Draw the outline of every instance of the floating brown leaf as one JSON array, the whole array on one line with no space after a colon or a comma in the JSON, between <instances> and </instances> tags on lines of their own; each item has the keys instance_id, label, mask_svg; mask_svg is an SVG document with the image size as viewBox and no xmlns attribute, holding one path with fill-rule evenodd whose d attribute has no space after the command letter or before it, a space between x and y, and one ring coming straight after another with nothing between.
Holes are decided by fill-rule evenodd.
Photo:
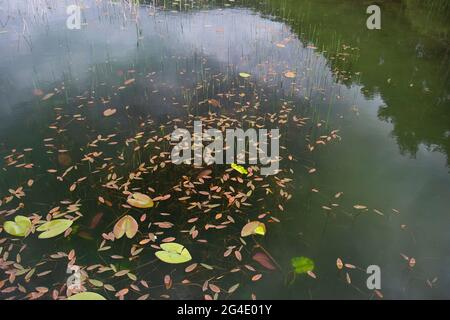
<instances>
[{"instance_id":1,"label":"floating brown leaf","mask_svg":"<svg viewBox=\"0 0 450 320\"><path fill-rule=\"evenodd\" d=\"M257 281L262 278L262 274L257 274L252 277L252 281Z\"/></svg>"},{"instance_id":2,"label":"floating brown leaf","mask_svg":"<svg viewBox=\"0 0 450 320\"><path fill-rule=\"evenodd\" d=\"M341 259L339 258L337 258L336 265L338 269L342 269L343 267L343 263Z\"/></svg>"},{"instance_id":3,"label":"floating brown leaf","mask_svg":"<svg viewBox=\"0 0 450 320\"><path fill-rule=\"evenodd\" d=\"M109 109L104 110L103 114L106 118L107 117L111 116L115 114L117 110L113 108L109 108Z\"/></svg>"}]
</instances>

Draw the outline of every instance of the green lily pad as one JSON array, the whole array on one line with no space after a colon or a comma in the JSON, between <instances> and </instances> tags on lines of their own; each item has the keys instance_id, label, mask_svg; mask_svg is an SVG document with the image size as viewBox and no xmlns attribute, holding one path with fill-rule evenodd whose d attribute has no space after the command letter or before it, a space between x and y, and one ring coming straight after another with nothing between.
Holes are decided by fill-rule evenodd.
<instances>
[{"instance_id":1,"label":"green lily pad","mask_svg":"<svg viewBox=\"0 0 450 320\"><path fill-rule=\"evenodd\" d=\"M232 163L231 166L232 168L242 174L248 174L248 172L243 166L235 164L236 163Z\"/></svg>"},{"instance_id":2,"label":"green lily pad","mask_svg":"<svg viewBox=\"0 0 450 320\"><path fill-rule=\"evenodd\" d=\"M187 248L182 245L177 243L172 242L170 243L164 243L160 245L162 251L158 251L155 253L156 257L163 261L167 263L174 264L184 263L190 261L192 258Z\"/></svg>"},{"instance_id":3,"label":"green lily pad","mask_svg":"<svg viewBox=\"0 0 450 320\"><path fill-rule=\"evenodd\" d=\"M43 239L51 238L59 235L63 233L73 224L73 220L63 219L56 219L51 221L50 221L43 224L36 229L37 231L42 232L38 237L38 238Z\"/></svg>"},{"instance_id":4,"label":"green lily pad","mask_svg":"<svg viewBox=\"0 0 450 320\"><path fill-rule=\"evenodd\" d=\"M91 292L83 292L71 296L66 300L108 300L105 298L101 295L97 293Z\"/></svg>"},{"instance_id":5,"label":"green lily pad","mask_svg":"<svg viewBox=\"0 0 450 320\"><path fill-rule=\"evenodd\" d=\"M6 221L3 226L5 231L6 232L11 235L20 237L24 237L28 235L29 231L31 230L32 224L29 218L24 216L19 215L15 217L14 221Z\"/></svg>"},{"instance_id":6,"label":"green lily pad","mask_svg":"<svg viewBox=\"0 0 450 320\"><path fill-rule=\"evenodd\" d=\"M313 271L315 266L314 261L306 257L302 256L300 257L295 257L291 259L291 263L294 268L295 273L297 274L301 274L306 273L310 271Z\"/></svg>"}]
</instances>

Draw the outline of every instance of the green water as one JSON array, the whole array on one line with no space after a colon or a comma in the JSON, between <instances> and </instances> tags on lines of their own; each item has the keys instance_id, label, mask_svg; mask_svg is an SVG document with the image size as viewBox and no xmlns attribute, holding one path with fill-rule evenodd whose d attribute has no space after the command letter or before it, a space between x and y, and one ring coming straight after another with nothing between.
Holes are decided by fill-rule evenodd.
<instances>
[{"instance_id":1,"label":"green water","mask_svg":"<svg viewBox=\"0 0 450 320\"><path fill-rule=\"evenodd\" d=\"M125 299L231 299L379 299L450 298L450 233L450 177L448 168L450 151L449 4L445 1L381 1L382 30L367 30L365 11L370 2L293 0L168 2L129 3L112 1L86 2L82 12L82 30L67 30L64 3L0 0L0 159L0 223L21 215L45 220L59 213L74 221L71 233L44 240L35 232L22 239L0 232L0 295L1 299L66 298L67 263L81 266L83 290L96 292L110 299L119 299L118 290L126 289ZM206 127L280 128L280 173L275 176L241 175L224 165L198 167L170 164L170 134L176 126L192 130L192 121L201 119ZM192 261L177 265L165 264L154 257L159 244L173 238L191 251ZM139 233L132 239L101 240L125 213L139 221ZM143 192L156 199L152 209L126 208L126 190ZM290 259L303 255L315 261L314 274L294 274ZM377 264L381 270L381 289L376 293L366 287L366 267ZM267 234L240 238L241 229L248 220L265 222ZM245 194L256 187L240 206L227 201L229 195ZM270 270L251 258L262 252L276 270ZM197 175L207 167L211 177L199 182ZM107 118L102 114L108 107L117 111ZM21 185L26 195L11 196ZM161 227L160 222L171 222L171 228ZM239 287L233 293L226 292L237 283ZM285 77L287 70L296 74L294 78ZM338 257L347 265L337 268ZM66 213L69 204L80 206ZM129 270L129 274L116 275L119 270ZM246 80L238 74L243 72L251 75ZM196 262L193 272L184 270ZM169 274L172 284L163 283ZM107 185L113 180L120 188ZM170 195L166 201L156 197ZM192 182L194 193L185 181Z\"/></svg>"}]
</instances>

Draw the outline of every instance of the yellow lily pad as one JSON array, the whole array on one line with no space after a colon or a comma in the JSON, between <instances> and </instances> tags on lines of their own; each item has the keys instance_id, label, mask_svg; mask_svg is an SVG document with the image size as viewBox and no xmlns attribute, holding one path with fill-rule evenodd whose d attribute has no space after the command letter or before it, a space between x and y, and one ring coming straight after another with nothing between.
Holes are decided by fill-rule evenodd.
<instances>
[{"instance_id":1,"label":"yellow lily pad","mask_svg":"<svg viewBox=\"0 0 450 320\"><path fill-rule=\"evenodd\" d=\"M247 78L251 77L251 75L247 73L243 72L242 72L238 74L240 75L239 76L243 78Z\"/></svg>"},{"instance_id":2,"label":"yellow lily pad","mask_svg":"<svg viewBox=\"0 0 450 320\"><path fill-rule=\"evenodd\" d=\"M27 236L31 229L32 225L32 224L29 218L24 216L19 215L15 217L14 221L6 221L3 226L4 230L9 234L14 236L23 237Z\"/></svg>"},{"instance_id":3,"label":"yellow lily pad","mask_svg":"<svg viewBox=\"0 0 450 320\"><path fill-rule=\"evenodd\" d=\"M149 208L153 207L154 203L150 197L144 194L136 192L129 196L127 200L127 203L132 206L139 208Z\"/></svg>"},{"instance_id":4,"label":"yellow lily pad","mask_svg":"<svg viewBox=\"0 0 450 320\"><path fill-rule=\"evenodd\" d=\"M163 261L167 263L174 264L184 263L190 261L192 258L187 248L182 245L177 243L172 242L170 243L164 243L160 245L162 250L155 253L156 257Z\"/></svg>"}]
</instances>

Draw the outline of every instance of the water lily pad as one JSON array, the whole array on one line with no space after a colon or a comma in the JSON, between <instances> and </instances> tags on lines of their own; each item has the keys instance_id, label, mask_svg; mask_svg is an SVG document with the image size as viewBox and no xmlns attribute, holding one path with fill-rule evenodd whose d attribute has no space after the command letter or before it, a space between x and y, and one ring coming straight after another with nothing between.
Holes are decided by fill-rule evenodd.
<instances>
[{"instance_id":1,"label":"water lily pad","mask_svg":"<svg viewBox=\"0 0 450 320\"><path fill-rule=\"evenodd\" d=\"M248 223L242 228L241 233L241 237L244 237L255 234L264 235L265 235L266 231L266 227L265 227L264 223L257 221L253 221Z\"/></svg>"},{"instance_id":2,"label":"water lily pad","mask_svg":"<svg viewBox=\"0 0 450 320\"><path fill-rule=\"evenodd\" d=\"M43 224L36 229L37 231L42 232L38 237L38 238L43 239L51 238L59 235L63 233L73 224L73 220L63 219L55 219L50 221Z\"/></svg>"},{"instance_id":3,"label":"water lily pad","mask_svg":"<svg viewBox=\"0 0 450 320\"><path fill-rule=\"evenodd\" d=\"M248 172L243 166L235 164L236 163L232 163L231 166L232 168L242 174L248 174Z\"/></svg>"},{"instance_id":4,"label":"water lily pad","mask_svg":"<svg viewBox=\"0 0 450 320\"><path fill-rule=\"evenodd\" d=\"M262 252L258 252L253 255L252 259L256 261L261 265L267 269L270 270L276 270L276 268L272 262L268 255Z\"/></svg>"},{"instance_id":5,"label":"water lily pad","mask_svg":"<svg viewBox=\"0 0 450 320\"><path fill-rule=\"evenodd\" d=\"M132 206L139 208L149 208L153 207L154 203L150 197L144 194L136 192L129 196L129 197L126 202Z\"/></svg>"},{"instance_id":6,"label":"water lily pad","mask_svg":"<svg viewBox=\"0 0 450 320\"><path fill-rule=\"evenodd\" d=\"M66 299L69 300L107 300L106 298L101 295L97 293L91 292L83 292L71 296Z\"/></svg>"},{"instance_id":7,"label":"water lily pad","mask_svg":"<svg viewBox=\"0 0 450 320\"><path fill-rule=\"evenodd\" d=\"M187 248L182 245L177 243L172 242L170 243L164 243L160 245L162 251L156 251L155 256L164 262L172 264L184 263L190 261L192 258Z\"/></svg>"},{"instance_id":8,"label":"water lily pad","mask_svg":"<svg viewBox=\"0 0 450 320\"><path fill-rule=\"evenodd\" d=\"M120 219L115 225L113 230L114 236L118 239L120 239L125 233L128 238L133 238L136 234L138 230L138 224L136 220L131 216L130 215L126 215Z\"/></svg>"},{"instance_id":9,"label":"water lily pad","mask_svg":"<svg viewBox=\"0 0 450 320\"><path fill-rule=\"evenodd\" d=\"M3 226L6 233L11 234L11 235L21 237L25 237L29 232L31 230L32 224L29 218L24 216L19 215L15 217L14 221L6 221Z\"/></svg>"},{"instance_id":10,"label":"water lily pad","mask_svg":"<svg viewBox=\"0 0 450 320\"><path fill-rule=\"evenodd\" d=\"M249 78L251 75L247 73L243 72L239 73L239 76L243 78Z\"/></svg>"},{"instance_id":11,"label":"water lily pad","mask_svg":"<svg viewBox=\"0 0 450 320\"><path fill-rule=\"evenodd\" d=\"M313 271L315 266L314 261L306 257L302 256L300 257L295 257L291 259L291 263L294 268L295 273L300 274L307 273Z\"/></svg>"}]
</instances>

